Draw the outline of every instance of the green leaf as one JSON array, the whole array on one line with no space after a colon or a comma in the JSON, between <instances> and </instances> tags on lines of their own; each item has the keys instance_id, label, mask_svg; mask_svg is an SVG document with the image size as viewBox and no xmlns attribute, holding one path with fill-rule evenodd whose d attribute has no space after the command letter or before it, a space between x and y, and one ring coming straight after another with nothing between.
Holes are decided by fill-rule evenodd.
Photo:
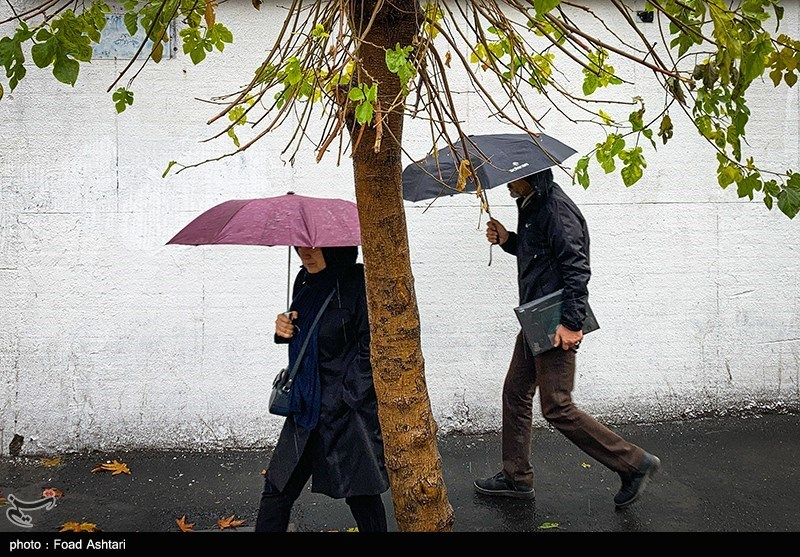
<instances>
[{"instance_id":1,"label":"green leaf","mask_svg":"<svg viewBox=\"0 0 800 557\"><path fill-rule=\"evenodd\" d=\"M226 27L220 23L216 23L213 28L215 30L218 40L224 43L232 43L234 38L232 32Z\"/></svg>"},{"instance_id":2,"label":"green leaf","mask_svg":"<svg viewBox=\"0 0 800 557\"><path fill-rule=\"evenodd\" d=\"M726 189L729 185L733 183L739 178L740 174L737 168L731 165L725 165L719 170L718 175L718 182L721 188Z\"/></svg>"},{"instance_id":3,"label":"green leaf","mask_svg":"<svg viewBox=\"0 0 800 557\"><path fill-rule=\"evenodd\" d=\"M47 41L33 45L31 49L31 53L33 60L37 67L42 68L48 67L52 63L55 58L57 41L51 38L47 40Z\"/></svg>"},{"instance_id":4,"label":"green leaf","mask_svg":"<svg viewBox=\"0 0 800 557\"><path fill-rule=\"evenodd\" d=\"M393 73L398 73L400 69L407 61L407 51L401 47L399 43L397 43L395 49L387 49L385 59L388 69Z\"/></svg>"},{"instance_id":5,"label":"green leaf","mask_svg":"<svg viewBox=\"0 0 800 557\"><path fill-rule=\"evenodd\" d=\"M286 71L286 78L290 86L291 85L295 85L302 80L303 74L299 59L293 57L288 60L285 71Z\"/></svg>"},{"instance_id":6,"label":"green leaf","mask_svg":"<svg viewBox=\"0 0 800 557\"><path fill-rule=\"evenodd\" d=\"M156 63L160 63L162 59L163 55L163 42L158 42L153 45L150 56L152 60Z\"/></svg>"},{"instance_id":7,"label":"green leaf","mask_svg":"<svg viewBox=\"0 0 800 557\"><path fill-rule=\"evenodd\" d=\"M351 88L348 94L348 98L352 101L356 102L361 101L365 98L364 92L359 88Z\"/></svg>"},{"instance_id":8,"label":"green leaf","mask_svg":"<svg viewBox=\"0 0 800 557\"><path fill-rule=\"evenodd\" d=\"M356 106L355 115L357 120L359 124L364 125L370 123L372 119L374 112L374 108L371 102L365 101Z\"/></svg>"},{"instance_id":9,"label":"green leaf","mask_svg":"<svg viewBox=\"0 0 800 557\"><path fill-rule=\"evenodd\" d=\"M739 198L748 197L751 201L754 196L754 191L760 189L760 181L757 174L749 174L749 175L737 183L737 193Z\"/></svg>"},{"instance_id":10,"label":"green leaf","mask_svg":"<svg viewBox=\"0 0 800 557\"><path fill-rule=\"evenodd\" d=\"M536 12L539 17L543 16L558 6L561 2L561 0L534 0L534 7Z\"/></svg>"},{"instance_id":11,"label":"green leaf","mask_svg":"<svg viewBox=\"0 0 800 557\"><path fill-rule=\"evenodd\" d=\"M206 52L203 47L193 49L190 53L190 59L192 60L193 64L197 65L204 60L206 56Z\"/></svg>"},{"instance_id":12,"label":"green leaf","mask_svg":"<svg viewBox=\"0 0 800 557\"><path fill-rule=\"evenodd\" d=\"M373 84L366 92L366 96L367 100L371 102L375 102L377 99L378 92L378 88L377 83L373 83Z\"/></svg>"},{"instance_id":13,"label":"green leaf","mask_svg":"<svg viewBox=\"0 0 800 557\"><path fill-rule=\"evenodd\" d=\"M577 181L585 190L589 187L590 183L588 171L588 165L590 161L589 156L583 156L576 164L574 173L573 177L573 181Z\"/></svg>"},{"instance_id":14,"label":"green leaf","mask_svg":"<svg viewBox=\"0 0 800 557\"><path fill-rule=\"evenodd\" d=\"M778 208L792 220L800 210L800 190L795 188L787 187L778 196Z\"/></svg>"},{"instance_id":15,"label":"green leaf","mask_svg":"<svg viewBox=\"0 0 800 557\"><path fill-rule=\"evenodd\" d=\"M559 528L559 523L551 522L544 522L537 528L542 529L554 529Z\"/></svg>"},{"instance_id":16,"label":"green leaf","mask_svg":"<svg viewBox=\"0 0 800 557\"><path fill-rule=\"evenodd\" d=\"M165 178L168 174L172 168L172 167L178 163L174 160L169 162L163 174L162 173L162 178Z\"/></svg>"},{"instance_id":17,"label":"green leaf","mask_svg":"<svg viewBox=\"0 0 800 557\"><path fill-rule=\"evenodd\" d=\"M642 166L632 165L630 166L626 166L621 170L621 174L624 183L627 188L635 184L643 175L643 171Z\"/></svg>"},{"instance_id":18,"label":"green leaf","mask_svg":"<svg viewBox=\"0 0 800 557\"><path fill-rule=\"evenodd\" d=\"M129 91L124 87L120 87L114 92L111 99L115 102L115 106L118 114L124 112L127 107L133 105L133 93Z\"/></svg>"},{"instance_id":19,"label":"green leaf","mask_svg":"<svg viewBox=\"0 0 800 557\"><path fill-rule=\"evenodd\" d=\"M583 87L583 91L584 95L588 96L592 94L596 91L598 84L597 76L593 73L587 72L584 80Z\"/></svg>"},{"instance_id":20,"label":"green leaf","mask_svg":"<svg viewBox=\"0 0 800 557\"><path fill-rule=\"evenodd\" d=\"M124 23L127 31L130 36L135 36L138 30L138 13L129 13L124 14Z\"/></svg>"},{"instance_id":21,"label":"green leaf","mask_svg":"<svg viewBox=\"0 0 800 557\"><path fill-rule=\"evenodd\" d=\"M241 147L239 139L233 128L232 128L227 131L227 135L231 138L234 144L237 148Z\"/></svg>"},{"instance_id":22,"label":"green leaf","mask_svg":"<svg viewBox=\"0 0 800 557\"><path fill-rule=\"evenodd\" d=\"M53 74L56 78L60 82L74 86L79 74L80 66L77 61L69 59L65 54L57 57L54 65Z\"/></svg>"},{"instance_id":23,"label":"green leaf","mask_svg":"<svg viewBox=\"0 0 800 557\"><path fill-rule=\"evenodd\" d=\"M317 23L311 33L313 37L318 38L328 38L330 35L326 32L323 24Z\"/></svg>"},{"instance_id":24,"label":"green leaf","mask_svg":"<svg viewBox=\"0 0 800 557\"><path fill-rule=\"evenodd\" d=\"M784 8L785 7L777 5L773 5L776 16L776 31L784 15Z\"/></svg>"}]
</instances>

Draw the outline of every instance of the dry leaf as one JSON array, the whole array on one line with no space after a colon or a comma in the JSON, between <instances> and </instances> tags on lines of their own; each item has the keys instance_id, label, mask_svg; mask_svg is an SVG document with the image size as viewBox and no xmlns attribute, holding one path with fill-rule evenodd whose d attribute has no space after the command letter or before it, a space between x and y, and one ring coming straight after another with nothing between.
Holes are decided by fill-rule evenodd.
<instances>
[{"instance_id":1,"label":"dry leaf","mask_svg":"<svg viewBox=\"0 0 800 557\"><path fill-rule=\"evenodd\" d=\"M208 1L206 5L204 18L208 29L214 27L216 15L215 10L216 3L212 1Z\"/></svg>"},{"instance_id":2,"label":"dry leaf","mask_svg":"<svg viewBox=\"0 0 800 557\"><path fill-rule=\"evenodd\" d=\"M584 462L582 464L581 462L581 467L586 468L591 468L591 464Z\"/></svg>"},{"instance_id":3,"label":"dry leaf","mask_svg":"<svg viewBox=\"0 0 800 557\"><path fill-rule=\"evenodd\" d=\"M0 497L0 506L5 506L10 504L5 497L1 496Z\"/></svg>"},{"instance_id":4,"label":"dry leaf","mask_svg":"<svg viewBox=\"0 0 800 557\"><path fill-rule=\"evenodd\" d=\"M450 51L448 51L445 56L445 66L449 68L451 68L450 67L452 56Z\"/></svg>"},{"instance_id":5,"label":"dry leaf","mask_svg":"<svg viewBox=\"0 0 800 557\"><path fill-rule=\"evenodd\" d=\"M43 467L54 467L58 466L61 462L62 458L60 457L56 457L54 458L41 458L41 463Z\"/></svg>"},{"instance_id":6,"label":"dry leaf","mask_svg":"<svg viewBox=\"0 0 800 557\"><path fill-rule=\"evenodd\" d=\"M186 523L186 517L185 515L180 518L175 520L179 528L183 532L188 532L193 530L194 523Z\"/></svg>"},{"instance_id":7,"label":"dry leaf","mask_svg":"<svg viewBox=\"0 0 800 557\"><path fill-rule=\"evenodd\" d=\"M539 527L539 529L555 529L559 528L559 523L549 522L544 522L546 523L542 523Z\"/></svg>"},{"instance_id":8,"label":"dry leaf","mask_svg":"<svg viewBox=\"0 0 800 557\"><path fill-rule=\"evenodd\" d=\"M243 524L244 524L245 520L234 520L236 515L232 515L226 518L222 518L218 520L217 525L220 530L231 528L235 528Z\"/></svg>"},{"instance_id":9,"label":"dry leaf","mask_svg":"<svg viewBox=\"0 0 800 557\"><path fill-rule=\"evenodd\" d=\"M92 523L82 522L84 523L72 522L67 522L62 524L59 531L62 532L97 532L102 531L97 528L96 524Z\"/></svg>"},{"instance_id":10,"label":"dry leaf","mask_svg":"<svg viewBox=\"0 0 800 557\"><path fill-rule=\"evenodd\" d=\"M459 167L456 189L460 192L465 189L467 179L471 173L470 167L470 163L469 159L463 159L460 164Z\"/></svg>"},{"instance_id":11,"label":"dry leaf","mask_svg":"<svg viewBox=\"0 0 800 557\"><path fill-rule=\"evenodd\" d=\"M53 487L45 487L42 493L42 497L55 497L59 498L63 496L63 492L59 488Z\"/></svg>"},{"instance_id":12,"label":"dry leaf","mask_svg":"<svg viewBox=\"0 0 800 557\"><path fill-rule=\"evenodd\" d=\"M252 0L252 3L254 7L258 10L260 10L260 7L262 3L262 0Z\"/></svg>"},{"instance_id":13,"label":"dry leaf","mask_svg":"<svg viewBox=\"0 0 800 557\"><path fill-rule=\"evenodd\" d=\"M92 472L111 471L113 475L117 475L123 473L130 475L131 472L126 464L115 459L113 462L109 462L103 463L98 466L92 470Z\"/></svg>"},{"instance_id":14,"label":"dry leaf","mask_svg":"<svg viewBox=\"0 0 800 557\"><path fill-rule=\"evenodd\" d=\"M262 469L261 474L262 475L266 475L266 469Z\"/></svg>"}]
</instances>

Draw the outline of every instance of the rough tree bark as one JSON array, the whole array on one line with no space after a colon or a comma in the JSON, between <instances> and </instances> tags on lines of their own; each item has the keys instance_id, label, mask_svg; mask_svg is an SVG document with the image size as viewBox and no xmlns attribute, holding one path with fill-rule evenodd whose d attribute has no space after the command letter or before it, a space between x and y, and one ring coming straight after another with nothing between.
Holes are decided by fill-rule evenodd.
<instances>
[{"instance_id":1,"label":"rough tree bark","mask_svg":"<svg viewBox=\"0 0 800 557\"><path fill-rule=\"evenodd\" d=\"M379 150L375 151L377 127L352 126L353 156L356 197L361 227L372 344L372 361L396 521L401 531L448 531L452 529L453 511L447 497L436 439L437 427L432 411L425 380L418 309L411 266L401 184L402 163L400 143L403 130L403 107L399 106L388 114L381 114L383 131ZM365 72L357 78L367 84L378 83L380 105L385 111L401 91L399 79L387 69L384 50L397 44L410 45L418 29L413 2L403 1L383 4L359 52ZM351 25L361 30L367 25L376 5L374 1L352 2Z\"/></svg>"}]
</instances>

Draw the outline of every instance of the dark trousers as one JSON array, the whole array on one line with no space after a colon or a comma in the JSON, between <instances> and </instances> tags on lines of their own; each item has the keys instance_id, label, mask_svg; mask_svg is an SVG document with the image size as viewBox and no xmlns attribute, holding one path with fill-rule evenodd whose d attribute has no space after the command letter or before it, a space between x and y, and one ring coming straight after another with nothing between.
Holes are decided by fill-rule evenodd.
<instances>
[{"instance_id":1,"label":"dark trousers","mask_svg":"<svg viewBox=\"0 0 800 557\"><path fill-rule=\"evenodd\" d=\"M312 464L311 455L313 451L307 446L284 489L280 491L266 478L255 527L255 532L287 532L292 506L300 495L312 473ZM345 498L345 502L349 506L356 523L359 532L387 532L387 522L385 509L380 495L364 495Z\"/></svg>"},{"instance_id":2,"label":"dark trousers","mask_svg":"<svg viewBox=\"0 0 800 557\"><path fill-rule=\"evenodd\" d=\"M512 358L503 388L503 412L502 445L503 471L517 484L533 486L534 475L531 458L532 402L538 387L540 397L542 416L553 426L584 452L613 471L620 472L631 472L637 470L644 458L644 450L627 441L581 410L573 403L571 395L574 386L576 351L556 348L534 357L531 352L522 332L517 337Z\"/></svg>"}]
</instances>

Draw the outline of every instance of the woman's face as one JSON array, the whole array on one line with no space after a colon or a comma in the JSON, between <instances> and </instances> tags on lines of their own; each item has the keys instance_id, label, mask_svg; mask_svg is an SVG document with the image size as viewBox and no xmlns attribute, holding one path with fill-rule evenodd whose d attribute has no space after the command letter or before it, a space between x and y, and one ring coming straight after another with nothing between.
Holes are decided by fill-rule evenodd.
<instances>
[{"instance_id":1,"label":"woman's face","mask_svg":"<svg viewBox=\"0 0 800 557\"><path fill-rule=\"evenodd\" d=\"M317 273L326 268L326 263L321 248L299 247L298 249L298 253L308 273L313 274Z\"/></svg>"}]
</instances>

